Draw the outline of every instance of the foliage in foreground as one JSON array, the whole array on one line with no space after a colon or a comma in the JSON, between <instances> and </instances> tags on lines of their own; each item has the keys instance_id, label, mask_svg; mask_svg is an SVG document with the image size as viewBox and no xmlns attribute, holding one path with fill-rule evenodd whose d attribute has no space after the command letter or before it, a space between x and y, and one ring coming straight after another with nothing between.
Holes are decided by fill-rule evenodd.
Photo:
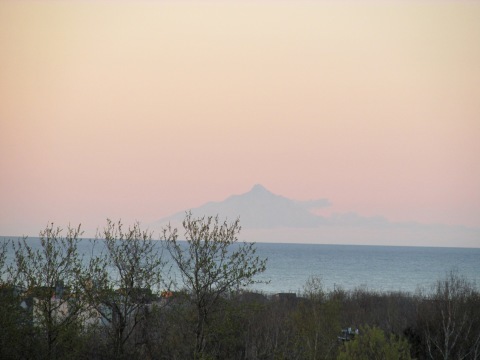
<instances>
[{"instance_id":1,"label":"foliage in foreground","mask_svg":"<svg viewBox=\"0 0 480 360\"><path fill-rule=\"evenodd\" d=\"M383 331L376 326L372 327L367 325L361 328L360 333L361 335L356 336L354 340L345 343L344 347L341 348L337 360L347 360L351 359L366 360L411 360L409 345L405 338L398 338L392 334L387 337Z\"/></svg>"},{"instance_id":2,"label":"foliage in foreground","mask_svg":"<svg viewBox=\"0 0 480 360\"><path fill-rule=\"evenodd\" d=\"M94 256L79 251L80 228L68 228L64 237L60 229L50 225L40 234L40 247L35 248L25 239L15 244L13 261L7 261L7 249L13 242L0 246L0 265L2 273L0 288L0 359L11 359L289 359L480 359L480 294L474 285L453 271L433 285L430 292L413 294L401 293L380 293L364 290L324 292L320 277L312 277L307 283L302 294L284 294L270 295L248 292L245 286L256 281L255 276L265 270L265 260L256 258L254 245L237 243L239 223L218 222L218 218L193 218L188 213L184 225L186 243L179 243L176 229L166 228L161 242L152 241L152 236L137 224L125 230L120 223L108 222L101 239L95 240L95 245L103 249ZM175 285L169 277L168 267L159 244L169 252L182 281ZM342 337L342 328L360 329L354 339Z\"/></svg>"},{"instance_id":3,"label":"foliage in foreground","mask_svg":"<svg viewBox=\"0 0 480 360\"><path fill-rule=\"evenodd\" d=\"M238 245L238 235L240 228L238 219L232 223L220 222L218 217L195 218L188 212L183 222L184 236L187 243L186 247L181 245L178 241L178 232L169 226L164 232L162 237L171 256L180 273L187 300L195 310L195 320L193 325L195 336L195 342L194 359L201 358L205 352L208 340L210 323L215 312L221 311L224 304L224 298L233 292L255 283L255 276L266 270L266 260L261 260L255 253L254 243Z\"/></svg>"}]
</instances>

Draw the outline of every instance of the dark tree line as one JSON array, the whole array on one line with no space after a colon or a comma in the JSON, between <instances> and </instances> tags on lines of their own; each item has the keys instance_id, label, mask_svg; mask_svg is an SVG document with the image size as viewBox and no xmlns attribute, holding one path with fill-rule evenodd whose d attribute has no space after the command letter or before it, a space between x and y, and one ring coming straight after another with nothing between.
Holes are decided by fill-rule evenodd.
<instances>
[{"instance_id":1,"label":"dark tree line","mask_svg":"<svg viewBox=\"0 0 480 360\"><path fill-rule=\"evenodd\" d=\"M238 242L239 222L222 222L217 218L194 218L188 213L183 223L183 232L167 227L158 241L136 224L126 230L121 224L108 221L103 231L94 242L92 254L84 254L79 251L81 228L67 228L66 233L50 224L40 234L40 246L34 249L27 239L0 244L0 359L446 359L480 359L480 295L477 287L453 271L426 291L413 294L397 292L382 293L364 289L324 291L320 277L311 277L300 294L264 294L247 291L248 287L266 267L266 259L257 258L253 244ZM169 268L174 266L178 279L170 276ZM169 252L170 264L165 261L164 251ZM13 259L7 259L7 254L13 250Z\"/></svg>"}]
</instances>

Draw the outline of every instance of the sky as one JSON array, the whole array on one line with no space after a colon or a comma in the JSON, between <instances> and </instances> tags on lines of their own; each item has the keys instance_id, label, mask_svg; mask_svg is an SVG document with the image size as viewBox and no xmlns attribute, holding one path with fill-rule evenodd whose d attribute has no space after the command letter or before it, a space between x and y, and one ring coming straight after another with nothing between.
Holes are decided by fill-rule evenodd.
<instances>
[{"instance_id":1,"label":"sky","mask_svg":"<svg viewBox=\"0 0 480 360\"><path fill-rule=\"evenodd\" d=\"M81 223L89 237L109 219L147 224L170 214L248 191L255 184L261 184L274 193L300 200L327 198L332 206L321 209L320 215L352 212L365 216L382 216L393 222L413 221L425 224L461 225L480 228L480 15L480 1L253 1L56 1L4 1L0 3L0 235L36 235L50 221L64 227Z\"/></svg>"}]
</instances>

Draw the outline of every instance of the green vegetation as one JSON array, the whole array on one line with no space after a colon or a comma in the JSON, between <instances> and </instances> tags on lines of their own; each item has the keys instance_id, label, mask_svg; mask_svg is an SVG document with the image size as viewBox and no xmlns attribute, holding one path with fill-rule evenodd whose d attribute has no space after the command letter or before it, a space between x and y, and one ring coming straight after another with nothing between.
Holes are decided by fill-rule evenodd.
<instances>
[{"instance_id":1,"label":"green vegetation","mask_svg":"<svg viewBox=\"0 0 480 360\"><path fill-rule=\"evenodd\" d=\"M409 345L405 338L398 338L391 333L388 338L382 330L376 327L369 327L367 324L364 328L363 326L360 331L361 335L356 336L353 341L346 342L344 347L341 348L337 360L347 360L351 359L366 360L411 360Z\"/></svg>"},{"instance_id":2,"label":"green vegetation","mask_svg":"<svg viewBox=\"0 0 480 360\"><path fill-rule=\"evenodd\" d=\"M61 236L62 230L50 223L40 234L40 249L33 249L25 238L17 244L13 243L15 262L8 265L7 270L11 285L16 291L19 305L23 303L23 308L32 308L27 317L20 317L25 323L32 325L30 330L34 338L31 343L36 344L37 351L45 354L46 358L58 359L65 350L72 350L78 343L71 341L77 331L81 331L83 324L79 316L87 306L80 296L81 291L78 274L81 268L81 258L78 253L78 244L81 233L80 226L76 228L68 227L66 237ZM16 300L11 295L10 300Z\"/></svg>"},{"instance_id":3,"label":"green vegetation","mask_svg":"<svg viewBox=\"0 0 480 360\"><path fill-rule=\"evenodd\" d=\"M453 272L437 282L428 293L380 293L359 289L347 292L340 289L330 292L324 291L320 277L311 277L300 294L285 294L267 295L246 290L266 268L266 259L257 258L253 244L238 242L239 222L220 222L218 218L194 218L187 213L183 226L185 242L179 242L178 230L167 227L158 241L152 240L152 234L143 230L136 223L125 231L121 223L108 222L99 239L93 241L94 252L85 255L78 251L81 228L67 228L65 235L61 229L49 224L40 234L40 246L34 247L27 239L0 244L0 359L313 359L480 359L480 295L475 285ZM8 247L13 247L13 260L7 258Z\"/></svg>"},{"instance_id":4,"label":"green vegetation","mask_svg":"<svg viewBox=\"0 0 480 360\"><path fill-rule=\"evenodd\" d=\"M195 342L194 359L204 358L209 337L213 335L212 329L209 325L213 313L224 310L225 300L233 292L254 283L254 276L266 270L266 260L262 260L255 256L255 249L252 243L235 247L238 242L237 234L240 232L239 219L229 225L226 221L220 224L218 216L212 217L195 219L189 212L183 223L187 245L185 249L178 242L178 231L169 227L164 230L163 239L172 258L179 270L185 292L186 298L195 310L195 317L192 324L195 336Z\"/></svg>"},{"instance_id":5,"label":"green vegetation","mask_svg":"<svg viewBox=\"0 0 480 360\"><path fill-rule=\"evenodd\" d=\"M93 313L89 318L97 333L101 333L102 346L111 350L115 359L129 359L137 356L138 346L128 346L131 337L135 336L137 328L141 326L148 314L148 306L166 283L164 278L163 269L165 265L160 251L152 239L152 234L146 231L142 231L138 223L129 228L125 231L121 223L114 223L108 220L102 235L102 240L95 240L93 247L103 247L99 255L89 259L88 265L79 273L82 285L82 292Z\"/></svg>"}]
</instances>

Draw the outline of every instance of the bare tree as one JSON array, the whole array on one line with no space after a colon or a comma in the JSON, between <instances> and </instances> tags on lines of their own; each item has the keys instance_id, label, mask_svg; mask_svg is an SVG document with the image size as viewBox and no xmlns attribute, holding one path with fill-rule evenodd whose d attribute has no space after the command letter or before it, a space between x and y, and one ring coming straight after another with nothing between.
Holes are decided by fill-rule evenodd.
<instances>
[{"instance_id":1,"label":"bare tree","mask_svg":"<svg viewBox=\"0 0 480 360\"><path fill-rule=\"evenodd\" d=\"M178 231L168 226L163 232L163 239L174 262L177 266L185 289L190 301L196 309L194 359L200 358L204 353L207 342L206 335L206 327L211 316L216 310L220 299L232 291L256 283L255 276L266 270L266 259L261 259L255 255L256 251L253 243L238 243L238 235L241 229L238 219L232 223L220 222L218 217L209 217L193 218L192 213L187 213L183 223L185 244L178 240Z\"/></svg>"},{"instance_id":2,"label":"bare tree","mask_svg":"<svg viewBox=\"0 0 480 360\"><path fill-rule=\"evenodd\" d=\"M109 330L108 334L112 344L111 351L116 359L129 357L131 354L126 353L126 344L132 337L138 325L144 318L153 301L158 299L164 280L162 273L165 263L162 259L162 252L159 242L152 239L152 233L141 229L137 222L125 231L121 222L115 223L107 219L107 224L103 231L103 239L95 239L93 249L104 246L100 250L100 255L92 256L81 277L84 291L92 307L98 312L98 324L106 323Z\"/></svg>"},{"instance_id":3,"label":"bare tree","mask_svg":"<svg viewBox=\"0 0 480 360\"><path fill-rule=\"evenodd\" d=\"M2 242L0 245L0 272L2 275L0 278L0 285L2 285L8 279L4 278L4 274L6 274L6 268L5 270L7 253L10 242L9 240L2 240Z\"/></svg>"},{"instance_id":4,"label":"bare tree","mask_svg":"<svg viewBox=\"0 0 480 360\"><path fill-rule=\"evenodd\" d=\"M474 285L452 270L445 279L437 282L433 293L421 302L419 309L420 323L423 328L425 341L428 355L431 359L475 359L479 358L480 336L480 320L478 308L478 293L475 289Z\"/></svg>"},{"instance_id":5,"label":"bare tree","mask_svg":"<svg viewBox=\"0 0 480 360\"><path fill-rule=\"evenodd\" d=\"M329 298L323 288L321 278L317 276L311 276L308 280L304 287L304 299L297 307L294 312L294 322L298 339L303 357L306 359L327 359L332 358L338 345L337 339L339 330L341 327L338 316L340 311L338 302Z\"/></svg>"},{"instance_id":6,"label":"bare tree","mask_svg":"<svg viewBox=\"0 0 480 360\"><path fill-rule=\"evenodd\" d=\"M22 345L23 336L21 323L23 322L21 317L22 313L19 306L20 302L19 295L8 276L6 262L8 249L12 246L10 240L1 240L0 249L0 336L0 359L10 359L19 358L20 346L26 347L24 343Z\"/></svg>"},{"instance_id":7,"label":"bare tree","mask_svg":"<svg viewBox=\"0 0 480 360\"><path fill-rule=\"evenodd\" d=\"M47 358L55 358L61 356L59 348L63 338L73 328L79 324L79 315L86 304L82 300L77 275L81 265L81 259L77 249L81 230L79 225L76 229L68 226L66 236L62 237L62 229L51 223L40 234L40 243L37 248L25 238L17 243L13 242L14 260L8 267L8 272L13 286L23 290L21 297L25 300L30 299L31 306L30 311L33 324L40 332L41 337L45 339Z\"/></svg>"}]
</instances>

